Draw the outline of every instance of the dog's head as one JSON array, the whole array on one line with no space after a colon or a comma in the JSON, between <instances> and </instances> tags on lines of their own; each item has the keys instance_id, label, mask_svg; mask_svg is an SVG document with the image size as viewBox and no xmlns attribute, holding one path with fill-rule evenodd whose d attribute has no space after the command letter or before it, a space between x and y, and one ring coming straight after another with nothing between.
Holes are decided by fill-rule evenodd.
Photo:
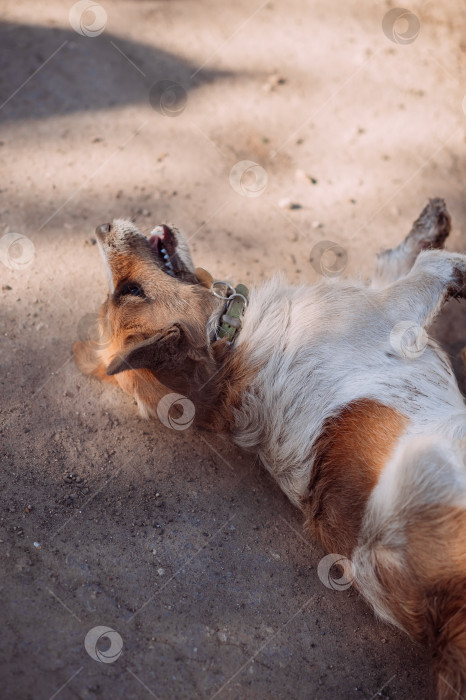
<instances>
[{"instance_id":1,"label":"dog's head","mask_svg":"<svg viewBox=\"0 0 466 700\"><path fill-rule=\"evenodd\" d=\"M97 375L102 379L114 377L124 389L135 396L143 413L154 413L156 403L160 397L160 383L174 391L178 391L198 402L200 393L216 370L221 341L212 344L209 329L221 307L221 303L198 280L186 240L178 229L164 225L157 227L147 239L132 222L115 219L112 224L104 224L96 229L97 241L105 263L109 285L109 294L100 311L101 338L105 338L104 342L75 344L74 351L77 362L84 373ZM203 402L209 401L209 390L203 392Z\"/></svg>"}]
</instances>

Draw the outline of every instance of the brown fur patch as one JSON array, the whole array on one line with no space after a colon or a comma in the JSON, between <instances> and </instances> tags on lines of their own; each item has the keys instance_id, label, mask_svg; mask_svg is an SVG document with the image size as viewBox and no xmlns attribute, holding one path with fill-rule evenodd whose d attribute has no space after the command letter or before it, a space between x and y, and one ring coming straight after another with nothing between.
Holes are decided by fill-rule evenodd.
<instances>
[{"instance_id":1,"label":"brown fur patch","mask_svg":"<svg viewBox=\"0 0 466 700\"><path fill-rule=\"evenodd\" d=\"M345 406L338 415L327 421L315 448L315 459L310 486L310 497L305 507L308 518L308 524L312 532L328 551L350 557L356 544L367 501L384 467L407 424L407 419L394 409L370 399L362 399Z\"/></svg>"},{"instance_id":2,"label":"brown fur patch","mask_svg":"<svg viewBox=\"0 0 466 700\"><path fill-rule=\"evenodd\" d=\"M456 507L437 505L426 505L411 515L400 540L400 546L387 561L387 551L375 548L374 555L377 578L383 590L383 601L394 616L413 639L429 646L432 654L432 668L437 677L438 695L439 700L455 700L459 697L466 697L466 510Z\"/></svg>"},{"instance_id":3,"label":"brown fur patch","mask_svg":"<svg viewBox=\"0 0 466 700\"><path fill-rule=\"evenodd\" d=\"M466 697L466 577L461 578L458 576L447 580L438 585L437 589L433 591L428 602L427 614L430 624L430 633L428 637L428 643L432 651L432 668L437 677L438 700L455 700L459 697Z\"/></svg>"},{"instance_id":4,"label":"brown fur patch","mask_svg":"<svg viewBox=\"0 0 466 700\"><path fill-rule=\"evenodd\" d=\"M246 344L231 348L227 344L225 340L218 340L212 346L213 354L218 366L218 370L208 383L211 384L212 394L215 398L210 411L206 418L205 426L217 432L234 432L234 412L241 410L241 399L246 389L250 386L261 366L251 364L248 348Z\"/></svg>"}]
</instances>

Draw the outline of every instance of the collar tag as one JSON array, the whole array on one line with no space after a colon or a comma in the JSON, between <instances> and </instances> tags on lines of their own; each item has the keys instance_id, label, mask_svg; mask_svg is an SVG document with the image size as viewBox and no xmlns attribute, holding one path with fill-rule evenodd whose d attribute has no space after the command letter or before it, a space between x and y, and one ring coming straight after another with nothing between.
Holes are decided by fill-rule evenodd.
<instances>
[{"instance_id":1,"label":"collar tag","mask_svg":"<svg viewBox=\"0 0 466 700\"><path fill-rule=\"evenodd\" d=\"M206 288L211 289L212 284L214 281L212 275L208 271L201 267L197 267L194 272L195 275L199 283Z\"/></svg>"}]
</instances>

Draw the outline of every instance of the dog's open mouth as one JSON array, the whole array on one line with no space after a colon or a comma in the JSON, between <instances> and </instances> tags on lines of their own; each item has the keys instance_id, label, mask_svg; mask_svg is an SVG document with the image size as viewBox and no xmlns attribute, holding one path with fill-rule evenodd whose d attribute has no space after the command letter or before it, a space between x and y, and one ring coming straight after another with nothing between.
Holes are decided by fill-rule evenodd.
<instances>
[{"instance_id":1,"label":"dog's open mouth","mask_svg":"<svg viewBox=\"0 0 466 700\"><path fill-rule=\"evenodd\" d=\"M167 225L161 225L154 228L150 237L149 242L159 261L162 267L166 273L172 276L176 276L177 269L176 252L176 238L174 233Z\"/></svg>"},{"instance_id":2,"label":"dog's open mouth","mask_svg":"<svg viewBox=\"0 0 466 700\"><path fill-rule=\"evenodd\" d=\"M176 228L164 224L155 227L152 232L148 240L157 260L164 272L171 276L184 281L191 282L195 279L193 275L194 267L186 244Z\"/></svg>"},{"instance_id":3,"label":"dog's open mouth","mask_svg":"<svg viewBox=\"0 0 466 700\"><path fill-rule=\"evenodd\" d=\"M140 232L135 225L128 221L116 219L112 224L108 223L96 227L96 236L108 273L110 289L113 293L113 278L112 261L115 254L133 255L135 259L139 257L155 264L163 272L173 278L189 284L197 284L195 269L190 254L187 242L180 231L176 227L164 224L156 226L148 237ZM147 254L150 247L151 254Z\"/></svg>"}]
</instances>

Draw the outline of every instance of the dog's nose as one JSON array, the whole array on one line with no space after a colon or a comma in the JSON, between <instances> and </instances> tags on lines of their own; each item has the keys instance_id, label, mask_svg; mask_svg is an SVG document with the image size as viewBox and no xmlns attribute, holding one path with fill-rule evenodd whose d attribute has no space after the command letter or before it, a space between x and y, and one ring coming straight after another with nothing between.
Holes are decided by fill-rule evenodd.
<instances>
[{"instance_id":1,"label":"dog's nose","mask_svg":"<svg viewBox=\"0 0 466 700\"><path fill-rule=\"evenodd\" d=\"M110 223L106 223L96 227L95 234L102 240L104 239L107 234L111 231L112 227Z\"/></svg>"}]
</instances>

